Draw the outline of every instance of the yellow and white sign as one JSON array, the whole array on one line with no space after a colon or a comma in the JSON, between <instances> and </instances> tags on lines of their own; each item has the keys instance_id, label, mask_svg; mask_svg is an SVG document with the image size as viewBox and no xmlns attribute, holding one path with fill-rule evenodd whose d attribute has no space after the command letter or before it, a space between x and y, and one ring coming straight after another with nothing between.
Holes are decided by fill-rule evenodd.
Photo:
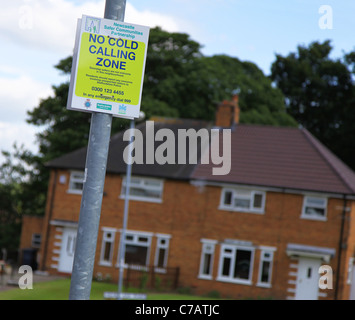
<instances>
[{"instance_id":1,"label":"yellow and white sign","mask_svg":"<svg viewBox=\"0 0 355 320\"><path fill-rule=\"evenodd\" d=\"M78 23L77 38L74 53L72 72L67 108L73 110L110 113L114 116L133 119L139 117L145 65L149 34L149 27L137 25L106 19L83 16Z\"/></svg>"}]
</instances>

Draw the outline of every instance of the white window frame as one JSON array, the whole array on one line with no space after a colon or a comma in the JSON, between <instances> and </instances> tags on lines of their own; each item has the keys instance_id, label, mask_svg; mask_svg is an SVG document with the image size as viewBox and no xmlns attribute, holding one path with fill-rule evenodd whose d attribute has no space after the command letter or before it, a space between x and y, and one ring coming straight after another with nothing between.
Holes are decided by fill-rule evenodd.
<instances>
[{"instance_id":1,"label":"white window frame","mask_svg":"<svg viewBox=\"0 0 355 320\"><path fill-rule=\"evenodd\" d=\"M41 247L42 235L39 233L33 233L31 239L31 246L34 248L39 248Z\"/></svg>"},{"instance_id":2,"label":"white window frame","mask_svg":"<svg viewBox=\"0 0 355 320\"><path fill-rule=\"evenodd\" d=\"M205 239L201 239L202 247L200 261L199 273L198 278L201 279L212 280L213 278L213 266L215 251L215 246L217 242L216 240ZM204 273L204 270L206 255L211 255L211 257L209 267L210 273L208 274Z\"/></svg>"},{"instance_id":3,"label":"white window frame","mask_svg":"<svg viewBox=\"0 0 355 320\"><path fill-rule=\"evenodd\" d=\"M306 219L324 221L328 220L327 219L327 207L328 199L325 197L310 195L305 195L303 201L302 211L301 218ZM322 216L318 216L320 215L306 213L306 209L307 207L311 207L319 209L324 209L324 215ZM307 202L312 199L321 200L325 202L321 205L317 205L313 204L314 205L309 205Z\"/></svg>"},{"instance_id":4,"label":"white window frame","mask_svg":"<svg viewBox=\"0 0 355 320\"><path fill-rule=\"evenodd\" d=\"M226 244L221 244L220 254L218 272L218 276L216 280L220 281L233 283L240 284L251 285L252 283L253 267L254 263L255 247ZM232 272L234 270L236 261L235 257L238 250L250 251L251 253L248 279L234 278ZM229 276L223 275L223 268L224 258L230 258L230 267ZM226 252L226 250L230 250L233 252Z\"/></svg>"},{"instance_id":5,"label":"white window frame","mask_svg":"<svg viewBox=\"0 0 355 320\"><path fill-rule=\"evenodd\" d=\"M113 256L115 239L116 229L112 228L108 228L104 227L103 229L102 227L103 233L101 248L101 251L100 256L99 265L106 266L112 266L112 260ZM108 261L104 259L106 243L110 243L111 246L109 255L109 259ZM108 234L111 234L111 237L108 237Z\"/></svg>"},{"instance_id":6,"label":"white window frame","mask_svg":"<svg viewBox=\"0 0 355 320\"><path fill-rule=\"evenodd\" d=\"M130 186L130 192L132 187L140 188L144 190L149 190L160 193L159 198L155 197L143 196L133 195L129 194L129 199L132 200L151 202L162 203L162 199L163 193L164 182L162 179L142 177L138 176L132 176ZM122 184L120 197L121 199L125 199L125 193L126 179L125 175L122 179ZM147 182L154 182L152 181L160 183L157 186L147 185ZM139 180L136 183L135 180Z\"/></svg>"},{"instance_id":7,"label":"white window frame","mask_svg":"<svg viewBox=\"0 0 355 320\"><path fill-rule=\"evenodd\" d=\"M134 245L138 246L147 247L147 252L146 261L144 266L140 265L134 265L137 269L142 270L143 270L149 266L150 255L151 247L152 233L146 232L134 231L130 231L126 230L125 235L126 239L124 241L125 249L124 251L126 255L126 246L129 245ZM143 237L148 238L146 242L139 241L139 237ZM119 265L120 251L119 253L118 251L117 264L117 268ZM124 264L124 268L128 268L128 265L125 260ZM128 235L129 236L133 237L133 239L127 240Z\"/></svg>"},{"instance_id":8,"label":"white window frame","mask_svg":"<svg viewBox=\"0 0 355 320\"><path fill-rule=\"evenodd\" d=\"M170 240L171 236L170 235L156 234L157 238L155 255L154 262L155 271L158 272L166 272L167 263L168 259ZM163 266L158 266L160 249L165 249ZM163 239L165 243L161 243Z\"/></svg>"},{"instance_id":9,"label":"white window frame","mask_svg":"<svg viewBox=\"0 0 355 320\"><path fill-rule=\"evenodd\" d=\"M251 190L236 188L222 188L219 209L222 210L242 212L247 212L251 213L264 214L265 210L266 192L257 190ZM249 200L250 204L249 208L235 206L233 203L236 199ZM255 195L261 195L262 197L261 204L261 208L255 208L253 205ZM227 192L231 192L231 205L225 204L225 196Z\"/></svg>"},{"instance_id":10,"label":"white window frame","mask_svg":"<svg viewBox=\"0 0 355 320\"><path fill-rule=\"evenodd\" d=\"M83 188L79 189L75 187L76 182L77 183L84 184L85 176L85 172L83 171L72 171L70 172L69 187L67 191L67 192L71 194L82 194L82 192Z\"/></svg>"},{"instance_id":11,"label":"white window frame","mask_svg":"<svg viewBox=\"0 0 355 320\"><path fill-rule=\"evenodd\" d=\"M348 268L347 273L348 271L347 277L347 281L346 283L350 285L352 284L352 278L354 263L355 258L354 257L350 257L348 263Z\"/></svg>"},{"instance_id":12,"label":"white window frame","mask_svg":"<svg viewBox=\"0 0 355 320\"><path fill-rule=\"evenodd\" d=\"M271 288L272 274L274 257L274 253L275 249L266 249L266 248L261 250L260 254L260 258L258 275L258 279L257 286L261 287L270 288ZM270 263L269 270L268 281L263 283L262 278L263 262L268 262ZM265 255L270 255L268 256Z\"/></svg>"}]
</instances>

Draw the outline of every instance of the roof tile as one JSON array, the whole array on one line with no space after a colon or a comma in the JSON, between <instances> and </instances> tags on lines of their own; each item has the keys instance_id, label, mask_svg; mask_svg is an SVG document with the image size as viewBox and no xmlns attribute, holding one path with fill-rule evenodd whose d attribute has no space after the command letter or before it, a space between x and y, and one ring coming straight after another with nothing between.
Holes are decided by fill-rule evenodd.
<instances>
[{"instance_id":1,"label":"roof tile","mask_svg":"<svg viewBox=\"0 0 355 320\"><path fill-rule=\"evenodd\" d=\"M227 175L212 175L212 168L216 166L211 162L207 164L176 164L172 165L146 164L140 165L134 164L132 170L133 174L175 179L191 179L225 183L253 185L345 194L355 194L355 173L305 129L256 125L239 124L232 130L231 141L231 172ZM126 165L123 159L123 151L127 143L123 141L123 131L111 137L107 168L107 172L124 174L126 170ZM82 148L51 161L47 165L51 167L57 167L71 169L85 169L86 148ZM207 122L188 120L160 121L155 121L155 132L161 128L170 128L176 135L178 129L186 129L193 128L197 130L204 127L210 128ZM145 129L143 123L138 126L143 134ZM156 148L160 143L155 143Z\"/></svg>"},{"instance_id":2,"label":"roof tile","mask_svg":"<svg viewBox=\"0 0 355 320\"><path fill-rule=\"evenodd\" d=\"M229 174L225 176L211 175L212 163L205 165L200 164L195 169L192 175L192 179L202 179L208 181L287 188L335 193L350 194L355 194L355 173L350 169L305 129L239 124L232 133L231 170Z\"/></svg>"}]
</instances>

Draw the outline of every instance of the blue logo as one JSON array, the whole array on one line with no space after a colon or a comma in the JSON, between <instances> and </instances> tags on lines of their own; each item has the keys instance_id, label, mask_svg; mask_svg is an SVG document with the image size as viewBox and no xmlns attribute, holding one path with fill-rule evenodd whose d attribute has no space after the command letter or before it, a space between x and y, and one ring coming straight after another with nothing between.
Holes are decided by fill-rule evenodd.
<instances>
[{"instance_id":1,"label":"blue logo","mask_svg":"<svg viewBox=\"0 0 355 320\"><path fill-rule=\"evenodd\" d=\"M87 108L91 107L91 103L90 99L86 99L85 103L84 101L84 106Z\"/></svg>"},{"instance_id":2,"label":"blue logo","mask_svg":"<svg viewBox=\"0 0 355 320\"><path fill-rule=\"evenodd\" d=\"M99 34L100 30L100 23L101 19L99 18L87 17L85 23L85 31L92 33L94 33Z\"/></svg>"},{"instance_id":3,"label":"blue logo","mask_svg":"<svg viewBox=\"0 0 355 320\"><path fill-rule=\"evenodd\" d=\"M122 104L118 106L120 107L119 108L118 113L121 114L126 114L126 108L128 107L123 104Z\"/></svg>"}]
</instances>

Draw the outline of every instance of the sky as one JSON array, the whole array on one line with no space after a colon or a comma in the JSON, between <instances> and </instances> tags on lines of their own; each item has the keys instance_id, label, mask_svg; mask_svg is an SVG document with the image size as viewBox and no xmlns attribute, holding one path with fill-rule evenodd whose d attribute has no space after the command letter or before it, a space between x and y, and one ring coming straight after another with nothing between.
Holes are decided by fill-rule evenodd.
<instances>
[{"instance_id":1,"label":"sky","mask_svg":"<svg viewBox=\"0 0 355 320\"><path fill-rule=\"evenodd\" d=\"M187 33L194 40L203 46L202 53L207 56L223 54L256 64L266 75L270 75L270 68L277 54L284 56L296 51L299 45L308 46L311 42L330 40L333 47L332 58L341 58L343 54L355 50L355 1L348 0L189 0L126 0L125 22L153 27L159 25L166 31ZM1 5L0 18L0 150L12 151L13 144L21 145L37 154L36 134L44 129L26 123L27 113L35 108L41 100L53 95L52 86L68 81L69 77L61 74L54 66L62 59L67 57L73 53L77 19L84 14L97 17L104 17L105 0L0 0ZM5 159L0 154L0 163Z\"/></svg>"}]
</instances>

